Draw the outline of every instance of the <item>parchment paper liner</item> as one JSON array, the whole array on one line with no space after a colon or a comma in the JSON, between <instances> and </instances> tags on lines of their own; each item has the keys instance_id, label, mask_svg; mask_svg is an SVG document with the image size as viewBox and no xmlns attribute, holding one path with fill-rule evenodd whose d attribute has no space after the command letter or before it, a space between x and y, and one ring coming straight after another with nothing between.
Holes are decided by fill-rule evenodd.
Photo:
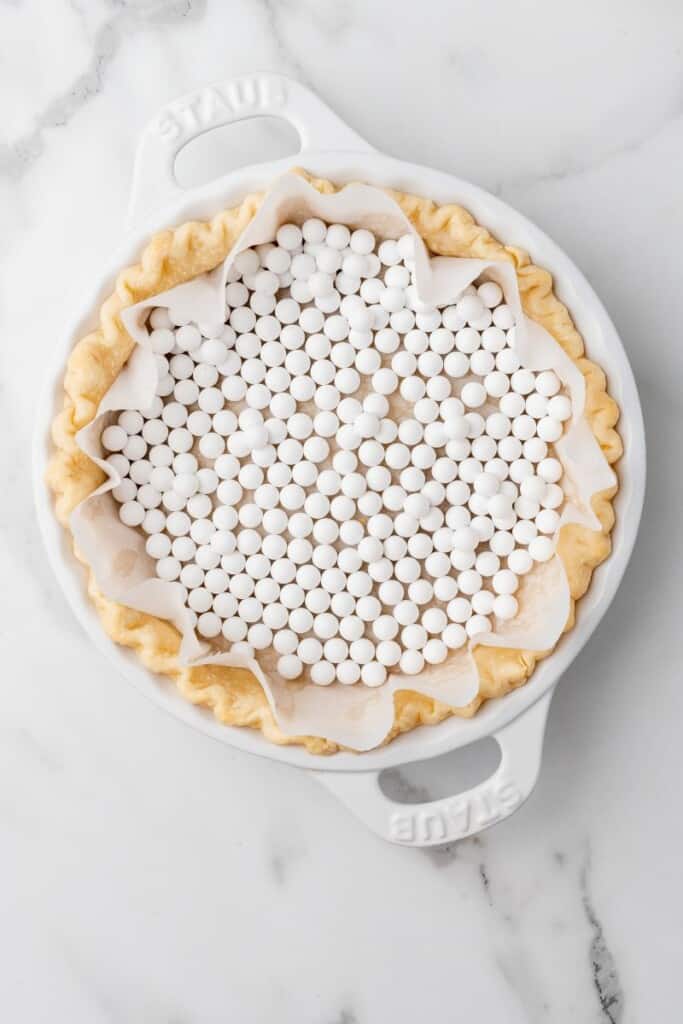
<instances>
[{"instance_id":1,"label":"parchment paper liner","mask_svg":"<svg viewBox=\"0 0 683 1024\"><path fill-rule=\"evenodd\" d=\"M101 591L111 600L171 621L181 633L180 662L187 665L215 663L249 668L261 684L280 728L289 735L314 734L363 752L381 744L393 722L395 691L409 688L455 707L467 705L477 694L480 680L470 646L450 655L446 662L409 678L393 673L381 688L335 684L324 688L308 683L286 681L277 673L275 652L259 652L258 661L241 659L195 637L179 584L159 580L154 574L154 561L146 554L144 534L121 523L111 491L120 479L105 460L100 441L101 432L120 410L150 406L158 376L144 321L152 307L170 307L197 322L223 322L225 278L238 251L273 240L279 224L314 217L369 229L382 238L397 238L409 232L416 238L416 286L419 299L437 307L453 302L467 285L483 274L498 282L517 319L515 347L523 366L536 370L553 368L572 398L573 417L554 450L564 469L563 488L567 497L559 526L573 521L599 531L600 525L591 508L591 496L612 486L616 480L584 416L585 386L583 375L549 333L523 313L514 268L506 262L429 256L423 243L396 203L384 193L369 186L351 185L332 195L322 195L298 175L285 175L273 185L255 216L218 268L126 309L121 317L136 345L125 367L103 398L93 421L76 435L77 444L108 475L104 483L72 511L71 528L78 548L91 566ZM477 644L541 651L554 647L571 612L569 587L562 561L556 556L523 576L518 593L520 612L512 622L498 623L496 631L476 639Z\"/></svg>"}]
</instances>

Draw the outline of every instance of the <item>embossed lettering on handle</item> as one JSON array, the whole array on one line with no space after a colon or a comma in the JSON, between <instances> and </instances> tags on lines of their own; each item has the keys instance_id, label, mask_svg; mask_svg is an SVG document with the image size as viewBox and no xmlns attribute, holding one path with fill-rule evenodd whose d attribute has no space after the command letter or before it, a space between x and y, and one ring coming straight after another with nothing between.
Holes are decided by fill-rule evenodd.
<instances>
[{"instance_id":1,"label":"embossed lettering on handle","mask_svg":"<svg viewBox=\"0 0 683 1024\"><path fill-rule=\"evenodd\" d=\"M521 804L524 798L514 780L502 778L471 797L454 798L443 801L441 805L433 809L405 810L391 814L389 827L390 839L395 842L417 845L451 841L473 834L486 828L507 816Z\"/></svg>"},{"instance_id":2,"label":"embossed lettering on handle","mask_svg":"<svg viewBox=\"0 0 683 1024\"><path fill-rule=\"evenodd\" d=\"M165 109L153 124L162 140L174 145L183 144L205 131L232 121L255 116L276 115L285 105L287 98L287 81L280 77L252 76L206 87L198 92L177 101Z\"/></svg>"}]
</instances>

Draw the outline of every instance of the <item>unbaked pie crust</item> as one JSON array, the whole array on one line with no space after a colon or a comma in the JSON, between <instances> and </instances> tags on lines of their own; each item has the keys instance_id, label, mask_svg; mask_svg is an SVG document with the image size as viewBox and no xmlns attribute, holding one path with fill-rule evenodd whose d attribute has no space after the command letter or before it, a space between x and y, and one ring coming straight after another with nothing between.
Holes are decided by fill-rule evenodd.
<instances>
[{"instance_id":1,"label":"unbaked pie crust","mask_svg":"<svg viewBox=\"0 0 683 1024\"><path fill-rule=\"evenodd\" d=\"M218 213L210 222L191 222L156 234L145 247L139 263L120 272L114 292L100 308L99 327L76 344L68 361L64 383L64 404L51 429L55 448L46 476L54 493L57 517L67 530L72 510L101 484L105 475L76 445L76 434L94 418L100 401L125 364L134 345L119 317L123 309L213 269L222 262L261 204L263 193L248 195L238 207ZM427 199L387 189L434 255L506 260L515 266L524 312L549 331L581 371L586 381L585 415L608 463L613 466L622 454L622 442L614 428L620 414L617 404L607 393L604 371L584 356L584 344L565 306L555 297L551 274L533 264L525 250L501 244L462 207L454 205L439 206ZM268 741L284 745L302 745L313 754L336 753L340 745L320 737L287 735L279 729L260 683L247 669L212 665L189 667L178 664L180 634L170 623L108 600L101 592L88 566L88 594L98 610L104 629L115 642L134 649L146 668L172 678L183 696L193 704L208 706L222 724L260 729ZM480 692L466 707L455 708L408 689L396 692L394 724L385 742L418 726L437 723L451 715L470 718L487 699L502 696L527 681L539 660L551 653L477 645L473 652L480 676ZM609 556L614 515L612 504L617 485L592 497L592 508L602 527L599 532L574 523L561 527L557 550L567 573L572 601L565 632L574 625L575 603L587 590L594 569ZM337 185L304 175L320 193L337 192Z\"/></svg>"}]
</instances>

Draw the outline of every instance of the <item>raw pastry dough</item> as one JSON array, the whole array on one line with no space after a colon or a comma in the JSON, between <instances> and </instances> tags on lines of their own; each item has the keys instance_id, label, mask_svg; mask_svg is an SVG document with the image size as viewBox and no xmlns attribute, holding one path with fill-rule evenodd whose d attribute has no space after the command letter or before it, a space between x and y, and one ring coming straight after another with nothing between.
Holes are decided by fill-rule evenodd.
<instances>
[{"instance_id":1,"label":"raw pastry dough","mask_svg":"<svg viewBox=\"0 0 683 1024\"><path fill-rule=\"evenodd\" d=\"M155 235L144 249L140 263L119 273L114 292L101 307L99 327L75 345L66 369L64 407L53 423L54 454L48 468L48 482L54 493L57 516L67 530L70 512L103 481L102 471L75 445L75 434L93 419L100 401L128 359L133 345L119 318L120 310L214 268L223 260L260 205L263 194L249 195L237 208L221 212L209 222L191 222ZM584 356L584 344L566 309L554 295L551 274L533 264L525 251L499 242L458 205L438 206L430 200L400 192L389 191L433 254L508 261L515 265L524 311L551 333L583 373L586 381L586 417L608 463L615 465L623 450L615 428L619 409L607 392L604 372ZM135 649L144 666L173 679L186 700L210 708L221 723L260 729L267 739L278 744L301 744L315 754L335 753L340 747L321 737L286 735L278 728L261 686L248 670L220 666L181 667L176 659L180 635L169 623L110 601L99 590L91 571L87 588L108 634L116 642ZM452 714L470 718L487 698L500 697L527 681L538 660L551 653L478 646L473 652L482 679L480 693L467 707L456 709L408 689L396 693L394 725L385 742L420 725L437 723ZM594 569L609 556L615 487L593 497L593 509L603 528L598 532L574 523L562 527L557 550L568 575L573 602L565 632L574 625L574 603L586 592ZM334 184L305 176L322 194L338 191Z\"/></svg>"}]
</instances>

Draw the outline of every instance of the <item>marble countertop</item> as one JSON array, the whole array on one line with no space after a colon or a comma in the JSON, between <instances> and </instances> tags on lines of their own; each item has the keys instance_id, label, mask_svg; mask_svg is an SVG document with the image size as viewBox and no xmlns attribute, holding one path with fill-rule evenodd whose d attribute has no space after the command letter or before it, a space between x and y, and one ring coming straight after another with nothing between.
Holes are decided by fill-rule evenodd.
<instances>
[{"instance_id":1,"label":"marble countertop","mask_svg":"<svg viewBox=\"0 0 683 1024\"><path fill-rule=\"evenodd\" d=\"M681 420L683 100L681 70L683 11L675 5L577 1L567 5L378 0L233 0L6 0L0 6L0 224L0 395L11 424L0 453L7 497L2 509L0 617L5 654L0 722L0 1004L8 1021L84 1024L211 1024L224 1021L329 1024L407 1023L415 1020L621 1024L675 1019L683 945L680 766L683 691L680 684L680 476L675 475ZM611 610L558 689L551 708L541 778L530 801L510 819L473 840L423 852L393 847L374 837L309 776L209 741L143 701L95 651L64 604L44 557L33 516L29 466L35 371L50 348L66 299L120 240L136 139L145 121L168 99L230 74L261 68L284 71L310 85L361 134L383 151L458 174L494 192L535 220L585 271L617 324L638 379L650 442L649 496L633 560ZM182 166L189 179L286 151L292 139L280 126L221 131ZM442 795L463 776L461 757L394 773L394 790Z\"/></svg>"}]
</instances>

